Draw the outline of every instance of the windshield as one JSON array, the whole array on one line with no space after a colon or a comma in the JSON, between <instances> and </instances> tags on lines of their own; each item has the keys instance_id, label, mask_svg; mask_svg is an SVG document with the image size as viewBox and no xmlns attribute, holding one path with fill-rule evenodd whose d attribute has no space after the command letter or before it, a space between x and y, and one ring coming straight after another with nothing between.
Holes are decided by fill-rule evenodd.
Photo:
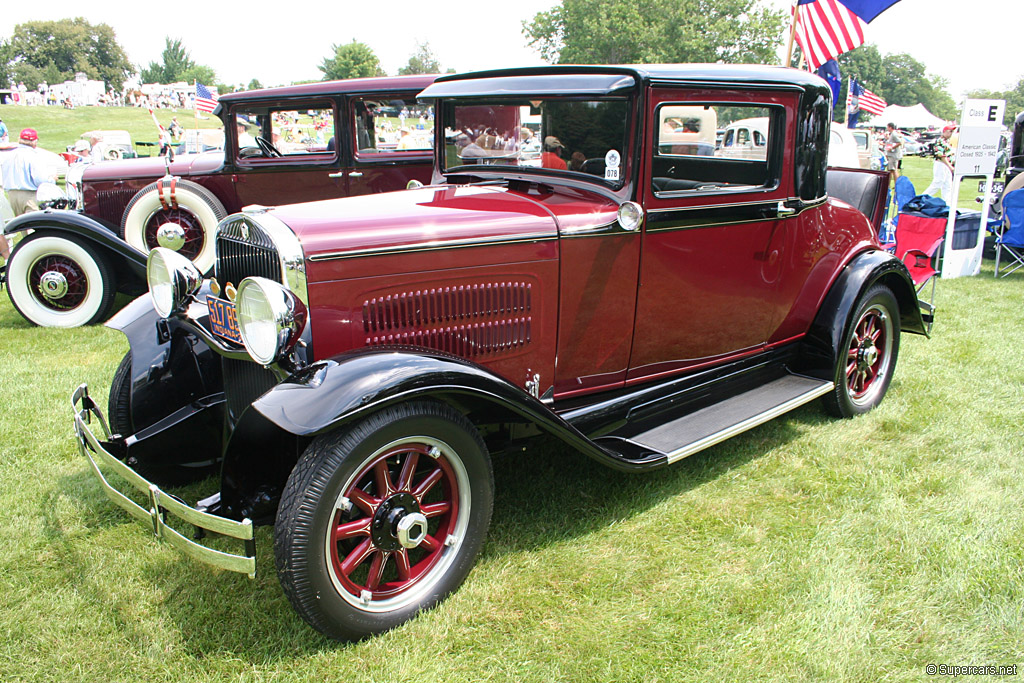
<instances>
[{"instance_id":1,"label":"windshield","mask_svg":"<svg viewBox=\"0 0 1024 683\"><path fill-rule=\"evenodd\" d=\"M475 166L516 166L521 168L595 176L613 187L621 187L625 178L624 160L628 159L629 103L626 98L576 99L533 98L529 99L492 99L488 98L446 103L445 110L445 152L442 161L444 171L465 170Z\"/></svg>"}]
</instances>

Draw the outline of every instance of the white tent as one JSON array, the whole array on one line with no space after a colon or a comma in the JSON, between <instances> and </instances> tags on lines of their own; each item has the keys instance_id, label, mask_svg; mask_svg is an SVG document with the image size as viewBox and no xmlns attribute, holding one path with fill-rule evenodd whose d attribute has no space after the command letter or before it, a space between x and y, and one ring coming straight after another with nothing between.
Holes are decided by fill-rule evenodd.
<instances>
[{"instance_id":1,"label":"white tent","mask_svg":"<svg viewBox=\"0 0 1024 683\"><path fill-rule=\"evenodd\" d=\"M900 129L941 128L946 125L946 121L930 113L921 103L908 107L893 105L888 106L882 114L874 117L867 124L873 127L884 127L891 121Z\"/></svg>"}]
</instances>

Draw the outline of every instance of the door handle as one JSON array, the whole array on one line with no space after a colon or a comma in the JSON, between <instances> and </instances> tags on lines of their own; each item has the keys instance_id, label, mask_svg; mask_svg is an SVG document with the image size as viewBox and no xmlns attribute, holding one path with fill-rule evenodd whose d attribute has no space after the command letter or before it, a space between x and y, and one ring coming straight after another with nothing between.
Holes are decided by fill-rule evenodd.
<instances>
[{"instance_id":1,"label":"door handle","mask_svg":"<svg viewBox=\"0 0 1024 683\"><path fill-rule=\"evenodd\" d=\"M337 172L335 173L330 173L329 172L328 177L333 179L342 178L345 176L345 172Z\"/></svg>"},{"instance_id":2,"label":"door handle","mask_svg":"<svg viewBox=\"0 0 1024 683\"><path fill-rule=\"evenodd\" d=\"M788 217L794 215L797 211L797 209L792 207L787 206L784 201L779 201L777 205L777 218L783 218Z\"/></svg>"},{"instance_id":3,"label":"door handle","mask_svg":"<svg viewBox=\"0 0 1024 683\"><path fill-rule=\"evenodd\" d=\"M349 177L362 177L364 173L357 171L353 171L349 173Z\"/></svg>"}]
</instances>

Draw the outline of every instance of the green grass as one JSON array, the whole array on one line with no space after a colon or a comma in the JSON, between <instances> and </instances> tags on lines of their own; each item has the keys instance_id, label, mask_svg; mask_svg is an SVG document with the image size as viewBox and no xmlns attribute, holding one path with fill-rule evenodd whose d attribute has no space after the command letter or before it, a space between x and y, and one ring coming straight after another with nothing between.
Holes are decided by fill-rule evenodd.
<instances>
[{"instance_id":1,"label":"green grass","mask_svg":"<svg viewBox=\"0 0 1024 683\"><path fill-rule=\"evenodd\" d=\"M442 606L381 637L348 646L326 641L293 613L274 576L270 529L258 531L259 575L255 581L198 565L161 545L104 498L75 447L68 396L84 380L101 401L126 344L120 333L101 327L70 330L34 329L0 299L0 398L4 406L0 442L0 675L4 681L591 681L792 680L922 681L927 663L1020 664L1024 658L1024 538L1021 407L1024 403L1024 326L1020 306L1024 275L995 281L988 263L981 276L938 283L939 316L933 339L904 336L895 380L881 408L856 420L831 420L813 404L655 474L624 476L550 444L494 463L497 495L493 524L482 555L463 588Z\"/></svg>"},{"instance_id":2,"label":"green grass","mask_svg":"<svg viewBox=\"0 0 1024 683\"><path fill-rule=\"evenodd\" d=\"M60 153L79 139L82 133L94 130L128 130L134 142L158 140L158 131L147 109L128 107L79 107L73 110L67 110L57 106L42 106L24 107L13 105L0 105L0 116L9 129L10 140L15 143L22 129L28 127L36 129L39 134L39 146L55 153ZM177 116L180 124L187 128L196 128L197 124L191 110L156 109L155 113L160 123L166 127L170 124L172 116ZM205 113L198 123L199 128L221 128L221 120Z\"/></svg>"}]
</instances>

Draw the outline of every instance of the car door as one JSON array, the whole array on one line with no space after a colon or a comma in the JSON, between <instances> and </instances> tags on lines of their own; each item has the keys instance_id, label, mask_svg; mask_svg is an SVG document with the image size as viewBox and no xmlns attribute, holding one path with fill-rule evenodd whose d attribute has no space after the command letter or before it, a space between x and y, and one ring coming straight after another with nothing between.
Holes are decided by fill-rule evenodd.
<instances>
[{"instance_id":1,"label":"car door","mask_svg":"<svg viewBox=\"0 0 1024 683\"><path fill-rule=\"evenodd\" d=\"M784 151L792 147L795 129L792 121L798 95L788 92L662 88L653 90L648 120L646 175L643 192L646 217L643 236L635 329L628 380L636 381L762 351L777 319L777 290L784 240L779 228L780 212L789 213L784 203L791 197L792 172L784 172ZM713 114L692 122L714 142L714 127L729 127L733 122L754 119L766 124L766 145L750 147L750 154L741 159L707 146L698 153L678 153L658 143L665 130L659 124L666 110L697 107Z\"/></svg>"},{"instance_id":2,"label":"car door","mask_svg":"<svg viewBox=\"0 0 1024 683\"><path fill-rule=\"evenodd\" d=\"M346 176L342 171L337 123L343 116L334 97L314 97L300 99L239 103L225 120L235 122L234 126L228 125L229 153L234 171L232 179L240 208L252 204L271 205L301 202L347 196Z\"/></svg>"}]
</instances>

